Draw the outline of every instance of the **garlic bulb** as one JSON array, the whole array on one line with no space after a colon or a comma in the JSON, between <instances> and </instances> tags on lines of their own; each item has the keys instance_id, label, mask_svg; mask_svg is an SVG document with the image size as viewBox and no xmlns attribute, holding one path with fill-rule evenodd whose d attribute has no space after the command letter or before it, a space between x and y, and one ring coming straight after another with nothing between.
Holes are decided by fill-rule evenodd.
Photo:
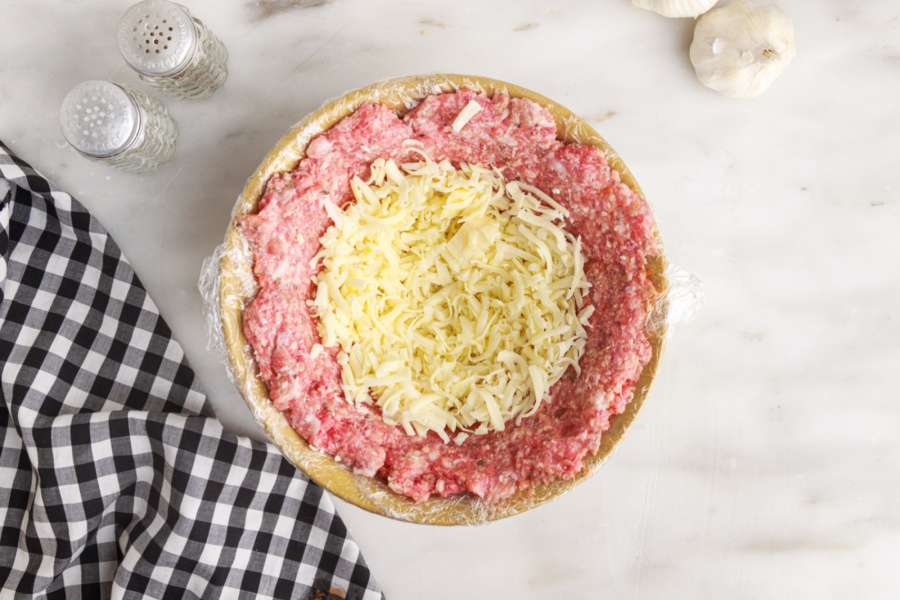
<instances>
[{"instance_id":1,"label":"garlic bulb","mask_svg":"<svg viewBox=\"0 0 900 600\"><path fill-rule=\"evenodd\" d=\"M696 17L704 13L714 6L718 0L632 0L633 5L637 7L655 12L663 16L670 17Z\"/></svg>"},{"instance_id":2,"label":"garlic bulb","mask_svg":"<svg viewBox=\"0 0 900 600\"><path fill-rule=\"evenodd\" d=\"M761 6L750 4L743 0L736 1L712 10L701 17L696 24L693 41L690 48L690 58L699 79L704 85L730 97L745 98L758 96L769 88L796 55L795 36L792 20L775 6Z\"/></svg>"}]
</instances>

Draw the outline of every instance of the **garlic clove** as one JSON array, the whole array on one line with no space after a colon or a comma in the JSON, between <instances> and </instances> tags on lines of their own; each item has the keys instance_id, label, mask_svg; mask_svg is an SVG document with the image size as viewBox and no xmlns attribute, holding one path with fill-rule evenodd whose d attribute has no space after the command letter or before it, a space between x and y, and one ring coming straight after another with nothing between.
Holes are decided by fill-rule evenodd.
<instances>
[{"instance_id":1,"label":"garlic clove","mask_svg":"<svg viewBox=\"0 0 900 600\"><path fill-rule=\"evenodd\" d=\"M704 13L710 9L716 4L718 0L632 0L633 5L637 7L655 12L663 16L676 18L681 17L696 17Z\"/></svg>"},{"instance_id":2,"label":"garlic clove","mask_svg":"<svg viewBox=\"0 0 900 600\"><path fill-rule=\"evenodd\" d=\"M690 58L698 78L706 86L726 96L737 98L748 98L758 96L768 89L795 57L796 53L795 33L792 21L778 7L754 5L743 0L736 1L710 11L701 17L697 22L690 50Z\"/></svg>"}]
</instances>

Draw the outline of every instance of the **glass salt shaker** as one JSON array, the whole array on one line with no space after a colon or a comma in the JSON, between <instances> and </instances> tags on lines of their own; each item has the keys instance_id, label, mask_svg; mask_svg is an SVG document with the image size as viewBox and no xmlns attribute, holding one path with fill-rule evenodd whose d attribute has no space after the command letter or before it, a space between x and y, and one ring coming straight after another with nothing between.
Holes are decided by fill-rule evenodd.
<instances>
[{"instance_id":1,"label":"glass salt shaker","mask_svg":"<svg viewBox=\"0 0 900 600\"><path fill-rule=\"evenodd\" d=\"M153 170L173 157L178 133L175 123L162 103L149 95L106 81L84 81L74 87L64 98L60 112L60 120L63 134L69 144L80 153L88 158L106 163L126 171L137 173Z\"/></svg>"},{"instance_id":2,"label":"glass salt shaker","mask_svg":"<svg viewBox=\"0 0 900 600\"><path fill-rule=\"evenodd\" d=\"M185 6L166 0L144 0L129 8L121 18L117 35L119 48L124 59L138 74L141 79L172 96L185 99L198 99L208 97L224 83L227 77L227 51L221 41L199 20L193 17Z\"/></svg>"}]
</instances>

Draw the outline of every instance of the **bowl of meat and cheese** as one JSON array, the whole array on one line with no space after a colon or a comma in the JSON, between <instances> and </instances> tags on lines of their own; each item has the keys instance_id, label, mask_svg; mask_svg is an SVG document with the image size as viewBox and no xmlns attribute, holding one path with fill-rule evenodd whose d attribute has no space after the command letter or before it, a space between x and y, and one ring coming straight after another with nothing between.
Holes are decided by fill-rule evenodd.
<instances>
[{"instance_id":1,"label":"bowl of meat and cheese","mask_svg":"<svg viewBox=\"0 0 900 600\"><path fill-rule=\"evenodd\" d=\"M561 494L592 472L618 441L643 401L655 371L665 327L665 265L650 208L625 164L589 125L558 104L520 87L482 77L438 75L394 79L352 92L307 116L277 144L248 182L237 204L220 265L220 313L232 370L244 396L269 435L292 461L326 489L363 508L401 519L436 524L471 523L516 514Z\"/></svg>"}]
</instances>

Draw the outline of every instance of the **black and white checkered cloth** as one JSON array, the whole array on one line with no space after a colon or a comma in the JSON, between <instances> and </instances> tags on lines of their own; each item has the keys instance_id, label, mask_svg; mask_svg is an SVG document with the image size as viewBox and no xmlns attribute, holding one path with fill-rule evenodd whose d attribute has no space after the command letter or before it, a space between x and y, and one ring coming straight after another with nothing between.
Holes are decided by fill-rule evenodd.
<instances>
[{"instance_id":1,"label":"black and white checkered cloth","mask_svg":"<svg viewBox=\"0 0 900 600\"><path fill-rule=\"evenodd\" d=\"M177 342L120 250L102 226L75 199L56 189L0 143L0 446L0 598L324 598L373 599L382 597L354 541L350 538L329 497L299 473L274 447L226 433L213 417Z\"/></svg>"}]
</instances>

